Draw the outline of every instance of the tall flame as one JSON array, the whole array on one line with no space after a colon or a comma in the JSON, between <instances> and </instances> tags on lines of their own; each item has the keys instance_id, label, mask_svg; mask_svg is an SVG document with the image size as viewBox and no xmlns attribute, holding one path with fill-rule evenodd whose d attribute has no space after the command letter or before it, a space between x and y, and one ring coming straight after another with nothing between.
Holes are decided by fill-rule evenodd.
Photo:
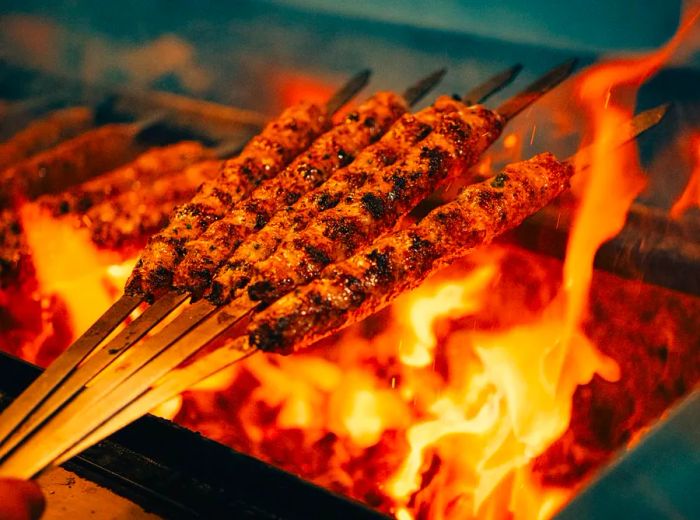
<instances>
[{"instance_id":1,"label":"tall flame","mask_svg":"<svg viewBox=\"0 0 700 520\"><path fill-rule=\"evenodd\" d=\"M473 334L471 340L481 368L472 375L474 386L468 391L483 396L480 405L469 413L464 401L458 404L442 398L429 410L432 417L409 428L410 454L390 484L389 492L404 505L418 489L426 450L446 437L458 434L463 438L463 449L476 453L470 461L473 473L473 493L466 502L471 504L471 510L460 509L460 515L499 516L487 500L509 475L522 474L520 470L564 433L570 421L573 393L578 385L588 383L596 373L608 381L616 381L620 376L616 363L599 353L583 332L581 325L586 314L595 254L599 247L623 228L630 205L647 183L639 171L634 145L613 151L610 146L617 132L631 116L636 88L667 61L697 19L699 12L689 15L670 42L659 50L644 57L606 62L591 68L577 84L578 99L588 115L590 146L583 162L591 167L583 172L579 167L577 191L581 196L570 234L563 271L563 283L559 294L536 320L501 332ZM560 495L531 505L536 509L520 508L510 511L516 518L530 518L552 513L566 496ZM518 488L511 484L510 503L518 502ZM617 99L621 89L633 87L625 93L627 106ZM407 509L402 508L402 516L408 518Z\"/></svg>"}]
</instances>

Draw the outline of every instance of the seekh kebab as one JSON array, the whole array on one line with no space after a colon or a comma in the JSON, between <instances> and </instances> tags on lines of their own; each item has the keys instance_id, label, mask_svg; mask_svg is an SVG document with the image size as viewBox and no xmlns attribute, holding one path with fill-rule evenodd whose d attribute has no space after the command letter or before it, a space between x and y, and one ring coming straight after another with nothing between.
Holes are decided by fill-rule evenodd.
<instances>
[{"instance_id":1,"label":"seekh kebab","mask_svg":"<svg viewBox=\"0 0 700 520\"><path fill-rule=\"evenodd\" d=\"M0 145L0 171L22 160L26 159L63 141L71 138L89 129L93 123L93 113L88 107L70 107L54 111L43 117L32 122Z\"/></svg>"},{"instance_id":2,"label":"seekh kebab","mask_svg":"<svg viewBox=\"0 0 700 520\"><path fill-rule=\"evenodd\" d=\"M381 239L354 256L326 268L318 278L288 294L253 316L247 332L250 345L261 350L288 353L299 350L341 328L358 321L387 305L400 294L418 285L433 272L467 253L474 248L488 243L507 230L516 227L527 217L543 207L568 187L574 169L570 164L559 162L551 153L543 153L528 160L509 165L495 177L465 188L455 200L432 211L419 223Z\"/></svg>"},{"instance_id":3,"label":"seekh kebab","mask_svg":"<svg viewBox=\"0 0 700 520\"><path fill-rule=\"evenodd\" d=\"M162 176L136 190L130 190L94 206L85 212L85 218L81 219L81 225L89 229L92 241L100 247L120 250L125 247L132 249L141 248L149 236L166 226L175 207L188 201L202 183L213 180L221 169L223 160L207 160L192 165L174 173Z\"/></svg>"},{"instance_id":4,"label":"seekh kebab","mask_svg":"<svg viewBox=\"0 0 700 520\"><path fill-rule=\"evenodd\" d=\"M71 213L83 214L90 208L106 200L140 188L158 179L180 171L196 163L214 158L214 151L195 141L183 141L175 144L150 149L136 157L134 161L58 194L43 196L38 201L39 205L57 217Z\"/></svg>"},{"instance_id":5,"label":"seekh kebab","mask_svg":"<svg viewBox=\"0 0 700 520\"><path fill-rule=\"evenodd\" d=\"M364 149L351 164L339 170L318 188L307 193L296 204L280 209L266 226L243 241L218 271L208 297L213 304L220 305L230 301L245 286L256 273L256 264L268 258L289 235L303 230L320 213L336 206L340 201L368 183L376 182L377 168L392 166L402 157L402 153L424 139L432 130L437 114L432 106L413 115L407 114L400 118L380 141ZM465 95L468 104L475 104L481 102L508 84L522 69L517 65L494 76Z\"/></svg>"},{"instance_id":6,"label":"seekh kebab","mask_svg":"<svg viewBox=\"0 0 700 520\"><path fill-rule=\"evenodd\" d=\"M143 128L139 123L128 124L108 124L86 132L18 163L0 172L0 204L12 203L16 200L28 199L33 200L44 194L55 192L84 181L104 172L109 171L133 159L141 150L135 139Z\"/></svg>"},{"instance_id":7,"label":"seekh kebab","mask_svg":"<svg viewBox=\"0 0 700 520\"><path fill-rule=\"evenodd\" d=\"M338 170L351 163L364 148L381 137L399 117L406 112L408 105L400 95L389 92L378 92L345 117L343 121L318 138L307 150L299 156L280 174L264 183L245 200L220 220L211 225L198 239L191 241L184 246L186 254L176 271L174 286L198 295L209 286L217 268L224 262L246 237L265 227L272 216L280 207L292 205L307 192L325 182Z\"/></svg>"},{"instance_id":8,"label":"seekh kebab","mask_svg":"<svg viewBox=\"0 0 700 520\"><path fill-rule=\"evenodd\" d=\"M215 221L223 217L230 208L244 198L261 182L276 175L295 157L305 150L311 142L330 126L330 115L322 104L300 103L287 109L276 119L267 125L264 130L247 144L239 156L226 161L215 179L204 183L190 201L177 208L167 227L150 238L127 283L126 292L131 295L140 294L150 297L159 295L171 286L174 270L184 253L183 246L190 240L196 239Z\"/></svg>"},{"instance_id":9,"label":"seekh kebab","mask_svg":"<svg viewBox=\"0 0 700 520\"><path fill-rule=\"evenodd\" d=\"M443 183L467 172L478 160L485 149L499 137L505 121L498 113L478 105L468 106L450 97L444 96L436 101L432 108L438 116L429 133L420 143L405 151L401 160L390 166L373 168L372 182L367 182L361 189L345 195L336 206L321 213L303 230L286 239L272 255L257 266L258 275L252 279L247 289L248 296L254 301L273 301L298 285L303 285L316 277L325 266L343 260L393 227L401 216L408 212Z\"/></svg>"},{"instance_id":10,"label":"seekh kebab","mask_svg":"<svg viewBox=\"0 0 700 520\"><path fill-rule=\"evenodd\" d=\"M431 143L452 139L452 150L460 146L459 156L465 156L470 165L489 144L498 137L503 122L495 113L483 108L471 109L451 98L441 97L437 102L413 115L405 114L381 140L361 153L356 160L317 189L309 193L293 207L280 211L267 226L244 242L219 271L214 279L209 299L219 306L236 297L245 288L252 288L254 300L267 288L279 283L273 270L284 264L284 279L293 283L289 269L310 257L312 263L305 266L313 268L314 262L339 258L340 252L326 254L324 245L314 246L315 242L339 243L361 240L362 228L372 227L379 231L394 224L398 216L412 207L418 198L424 198L443 179L442 174L419 169L432 161L433 170L439 169L442 155L437 148L431 159ZM456 111L456 107L462 107L465 119L449 114ZM458 144L458 140L464 140L460 133L470 134L472 140ZM406 190L415 190L420 183L427 183L412 196ZM300 259L294 259L294 250L301 250ZM323 229L318 229L321 221L330 223ZM455 133L449 136L452 125ZM314 227L313 231L307 230L308 225ZM295 237L289 241L291 231ZM313 239L313 233L321 233ZM449 134L441 139L440 134Z\"/></svg>"}]
</instances>

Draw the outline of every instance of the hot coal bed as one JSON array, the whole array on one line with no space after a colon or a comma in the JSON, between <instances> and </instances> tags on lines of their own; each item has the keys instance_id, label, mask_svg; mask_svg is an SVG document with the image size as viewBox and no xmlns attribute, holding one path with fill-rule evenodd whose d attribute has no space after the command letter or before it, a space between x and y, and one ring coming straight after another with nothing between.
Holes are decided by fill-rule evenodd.
<instances>
[{"instance_id":1,"label":"hot coal bed","mask_svg":"<svg viewBox=\"0 0 700 520\"><path fill-rule=\"evenodd\" d=\"M695 90L699 74L692 67L667 69L641 90L638 103L641 108L672 100L670 116L656 129L640 139L641 156L649 165L652 189L632 207L624 231L598 251L591 300L592 317L585 326L586 333L603 352L617 362L624 377L616 384L597 377L574 393L572 420L565 434L539 457L534 465L545 484L575 488L577 495L559 515L566 518L634 511L660 515L691 514L699 507L691 492L700 443L692 427L700 416L696 387L700 376L699 332L700 314L700 223L692 212L680 221L669 218L665 208L683 186L682 176L667 173L689 166L667 152L688 132L700 111ZM324 471L324 452L336 449L338 440L326 435L315 445L320 461L295 461L295 443L302 439L297 431L271 433L261 457L293 472L303 472L340 494L334 494L255 459L240 454L161 419L145 418L67 464L68 468L165 517L206 517L232 515L254 518L381 517L380 513L340 496L345 493L381 509L385 504L372 485L361 480L378 478L371 470L347 470L356 481L332 482L317 477ZM3 63L0 98L20 102L20 110L11 113L17 128L51 108L86 103L99 106L100 123L138 119L166 105L169 118L143 137L145 146L192 138L208 143L246 139L264 119L253 112L227 112L224 124L195 103L173 103L154 94L132 94L118 89L79 82ZM500 284L514 286L527 295L528 307L521 312L538 312L556 289L567 238L566 200L529 219L490 251L501 258ZM216 418L216 409L239 410L243 405L240 397L250 393L251 381L243 377L206 409L195 399L185 400L175 420L234 447L255 453L235 424L227 431L224 419ZM542 70L545 57L550 65L565 56L563 52L533 47L516 51L512 45L477 40L485 51L479 54L483 70L495 71L513 59ZM462 330L507 325L508 317L497 312L507 304L495 293L478 316L441 320L437 336L438 349L450 349L450 337ZM17 395L35 375L36 370L4 355L0 363L2 392L6 401ZM391 319L381 312L356 330L366 342L381 336ZM468 258L445 275L445 279L467 277L475 266ZM425 49L438 49L437 33L418 31ZM461 67L456 48L464 39L452 34L449 60ZM452 74L450 88L465 90L457 73ZM14 315L7 312L3 332L12 331ZM366 36L381 32L377 27L360 25ZM542 138L532 146L546 149L552 141ZM448 358L435 358L439 371ZM667 410L682 399L683 403L668 415ZM7 124L2 131L9 136L14 129ZM259 16L252 7L249 22ZM591 55L582 57L584 64L593 60Z\"/></svg>"}]
</instances>

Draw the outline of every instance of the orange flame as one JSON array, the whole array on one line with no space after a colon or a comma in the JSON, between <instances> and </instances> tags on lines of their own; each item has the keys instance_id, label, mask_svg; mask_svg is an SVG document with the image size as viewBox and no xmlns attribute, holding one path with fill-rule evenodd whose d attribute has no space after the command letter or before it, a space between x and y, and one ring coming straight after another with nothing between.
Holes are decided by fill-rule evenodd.
<instances>
[{"instance_id":1,"label":"orange flame","mask_svg":"<svg viewBox=\"0 0 700 520\"><path fill-rule=\"evenodd\" d=\"M20 216L32 257L39 285L44 293L57 295L67 304L72 328L75 334L82 334L114 300L136 260L126 260L116 253L97 250L85 230L77 230L68 219L56 220L35 205L27 204L21 208Z\"/></svg>"},{"instance_id":2,"label":"orange flame","mask_svg":"<svg viewBox=\"0 0 700 520\"><path fill-rule=\"evenodd\" d=\"M401 362L408 366L419 367L425 367L432 363L433 359L432 350L435 344L435 338L433 328L435 321L442 316L456 315L458 311L462 315L479 310L482 298L480 296L496 273L495 265L485 265L476 270L465 279L458 283L442 285L434 295L418 298L413 301L408 313L415 340L407 344L402 344L399 350Z\"/></svg>"}]
</instances>

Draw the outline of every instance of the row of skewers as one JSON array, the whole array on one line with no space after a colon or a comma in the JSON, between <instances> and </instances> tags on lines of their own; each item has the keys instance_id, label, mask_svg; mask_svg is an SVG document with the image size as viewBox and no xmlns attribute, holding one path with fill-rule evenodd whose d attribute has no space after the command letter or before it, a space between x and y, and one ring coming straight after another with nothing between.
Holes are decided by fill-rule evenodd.
<instances>
[{"instance_id":1,"label":"row of skewers","mask_svg":"<svg viewBox=\"0 0 700 520\"><path fill-rule=\"evenodd\" d=\"M167 224L169 215L176 206L187 201L204 181L213 179L224 162L240 145L236 142L228 142L214 149L192 139L147 149L141 134L160 122L160 117L149 118L137 123L110 123L95 127L97 111L86 107L70 107L56 110L30 124L0 146L0 289L16 283L21 272L19 259L29 254L22 232L18 209L29 200L55 218L68 218L78 227L87 228L93 241L98 247L133 253L141 249L149 236Z\"/></svg>"},{"instance_id":2,"label":"row of skewers","mask_svg":"<svg viewBox=\"0 0 700 520\"><path fill-rule=\"evenodd\" d=\"M507 167L495 177L465 187L456 199L432 211L419 223L397 230L400 219L438 188L457 178L464 178L513 117L571 74L574 61L559 66L493 111L478 104L515 77L520 67L511 68L460 98L443 96L414 115L408 109L437 83L445 71L432 74L401 95L380 91L335 123L332 115L368 81L366 72L355 77L325 105L303 103L289 108L246 145L239 155L220 164L215 177L205 180L191 200L175 208L167 226L150 238L126 286L125 294L0 417L0 474L29 477L51 464L64 460L204 378L258 350L287 353L299 350L389 304L397 295L421 283L430 273L514 227L566 189L574 167L546 153ZM649 112L620 135L626 141L657 122L664 111ZM75 207L86 193L99 199L99 180L68 193L60 203ZM132 323L108 339L122 321L145 302L151 303ZM155 326L170 319L157 334L148 335ZM217 348L202 349L218 340Z\"/></svg>"}]
</instances>

